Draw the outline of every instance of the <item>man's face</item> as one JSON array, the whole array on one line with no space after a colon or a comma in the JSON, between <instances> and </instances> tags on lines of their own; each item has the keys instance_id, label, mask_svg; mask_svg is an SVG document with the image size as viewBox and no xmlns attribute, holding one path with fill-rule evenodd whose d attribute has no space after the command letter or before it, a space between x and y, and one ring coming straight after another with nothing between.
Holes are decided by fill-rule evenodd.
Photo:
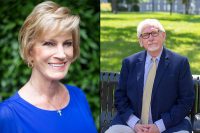
<instances>
[{"instance_id":1,"label":"man's face","mask_svg":"<svg viewBox=\"0 0 200 133\"><path fill-rule=\"evenodd\" d=\"M166 34L166 33L161 31L157 28L152 26L149 26L145 27L142 31L142 33L139 39L140 44L143 45L144 48L151 54L155 56L158 56L162 49L163 44L165 40Z\"/></svg>"}]
</instances>

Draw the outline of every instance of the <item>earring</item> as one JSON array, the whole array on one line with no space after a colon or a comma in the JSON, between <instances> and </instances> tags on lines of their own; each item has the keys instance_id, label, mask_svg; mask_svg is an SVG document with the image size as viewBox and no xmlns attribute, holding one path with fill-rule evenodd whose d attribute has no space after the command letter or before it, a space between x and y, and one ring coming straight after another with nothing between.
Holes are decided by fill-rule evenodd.
<instances>
[{"instance_id":1,"label":"earring","mask_svg":"<svg viewBox=\"0 0 200 133\"><path fill-rule=\"evenodd\" d=\"M27 63L29 68L33 68L33 60L30 60L32 61Z\"/></svg>"}]
</instances>

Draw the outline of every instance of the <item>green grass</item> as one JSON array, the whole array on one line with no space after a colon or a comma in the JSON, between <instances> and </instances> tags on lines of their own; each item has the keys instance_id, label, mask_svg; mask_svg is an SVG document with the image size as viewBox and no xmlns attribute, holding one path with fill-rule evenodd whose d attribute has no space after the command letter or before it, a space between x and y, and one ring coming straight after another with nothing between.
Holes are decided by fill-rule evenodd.
<instances>
[{"instance_id":1,"label":"green grass","mask_svg":"<svg viewBox=\"0 0 200 133\"><path fill-rule=\"evenodd\" d=\"M100 59L101 65L101 71L113 71L117 72L120 71L122 59L130 55L143 50L139 45L136 35L137 24L144 19L149 18L155 18L159 20L163 25L165 29L167 34L166 43L166 47L173 51L185 56L188 57L190 63L192 74L200 74L200 15L191 15L177 14L173 13L171 16L169 13L122 13L114 14L106 12L102 12L100 16L101 18L101 32L100 36L101 46L100 44L101 51L101 55Z\"/></svg>"}]
</instances>

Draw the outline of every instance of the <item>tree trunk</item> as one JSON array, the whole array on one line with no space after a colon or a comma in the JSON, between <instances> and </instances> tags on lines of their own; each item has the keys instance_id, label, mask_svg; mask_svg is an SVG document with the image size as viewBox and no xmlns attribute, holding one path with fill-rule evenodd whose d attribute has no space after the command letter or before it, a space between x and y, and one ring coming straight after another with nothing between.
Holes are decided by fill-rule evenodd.
<instances>
[{"instance_id":1,"label":"tree trunk","mask_svg":"<svg viewBox=\"0 0 200 133\"><path fill-rule=\"evenodd\" d=\"M154 13L155 9L155 2L156 1L152 0L152 10Z\"/></svg>"},{"instance_id":2,"label":"tree trunk","mask_svg":"<svg viewBox=\"0 0 200 133\"><path fill-rule=\"evenodd\" d=\"M112 0L111 7L112 5L112 12L116 14L117 12L117 0Z\"/></svg>"},{"instance_id":3,"label":"tree trunk","mask_svg":"<svg viewBox=\"0 0 200 133\"><path fill-rule=\"evenodd\" d=\"M182 3L185 4L185 14L189 14L190 2L190 0L182 0Z\"/></svg>"},{"instance_id":4,"label":"tree trunk","mask_svg":"<svg viewBox=\"0 0 200 133\"><path fill-rule=\"evenodd\" d=\"M185 14L189 14L189 0L187 0L187 1L185 5Z\"/></svg>"},{"instance_id":5,"label":"tree trunk","mask_svg":"<svg viewBox=\"0 0 200 133\"><path fill-rule=\"evenodd\" d=\"M174 3L170 2L170 15L172 15L172 8L173 4Z\"/></svg>"},{"instance_id":6,"label":"tree trunk","mask_svg":"<svg viewBox=\"0 0 200 133\"><path fill-rule=\"evenodd\" d=\"M171 4L170 5L170 15L172 15L172 9L174 0L167 0L167 3Z\"/></svg>"}]
</instances>

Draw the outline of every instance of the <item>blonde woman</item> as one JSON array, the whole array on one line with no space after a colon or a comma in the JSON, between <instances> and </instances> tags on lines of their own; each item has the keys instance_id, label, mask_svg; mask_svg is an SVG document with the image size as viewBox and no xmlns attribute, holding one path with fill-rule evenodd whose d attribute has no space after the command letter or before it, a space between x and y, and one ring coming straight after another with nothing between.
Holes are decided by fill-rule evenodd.
<instances>
[{"instance_id":1,"label":"blonde woman","mask_svg":"<svg viewBox=\"0 0 200 133\"><path fill-rule=\"evenodd\" d=\"M91 113L88 103L84 94L80 89L74 86L65 85L60 82L66 75L71 64L79 55L79 17L71 14L69 9L65 7L62 7L55 3L50 1L46 1L36 6L25 21L20 31L19 35L20 51L22 59L25 61L32 70L31 76L27 83L14 95L0 104L0 133L7 133L13 132L18 133L62 133L97 133L97 132Z\"/></svg>"}]
</instances>

